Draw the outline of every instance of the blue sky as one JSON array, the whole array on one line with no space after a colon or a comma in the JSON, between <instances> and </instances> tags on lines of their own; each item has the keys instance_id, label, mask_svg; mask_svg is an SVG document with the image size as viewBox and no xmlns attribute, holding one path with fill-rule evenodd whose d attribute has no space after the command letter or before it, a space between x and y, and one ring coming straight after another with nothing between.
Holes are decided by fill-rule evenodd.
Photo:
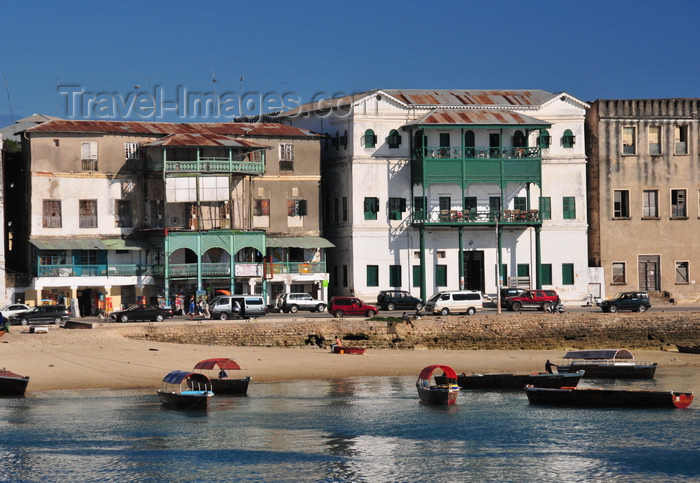
<instances>
[{"instance_id":1,"label":"blue sky","mask_svg":"<svg viewBox=\"0 0 700 483\"><path fill-rule=\"evenodd\" d=\"M66 117L95 118L93 109L76 110L69 101L72 94L59 94L59 85L120 99L127 107L140 91L150 93L158 85L165 99L176 98L178 86L192 92L290 94L305 103L317 94L350 93L376 88L494 89L540 89L552 92L565 91L584 101L606 98L700 97L700 61L697 22L700 17L700 1L596 0L572 2L536 0L405 2L261 1L257 2L207 1L102 2L52 1L10 2L0 1L0 43L3 47L0 94L0 127L10 123L10 109L15 120L36 113ZM179 119L179 110L162 119L174 121L207 119Z\"/></svg>"}]
</instances>

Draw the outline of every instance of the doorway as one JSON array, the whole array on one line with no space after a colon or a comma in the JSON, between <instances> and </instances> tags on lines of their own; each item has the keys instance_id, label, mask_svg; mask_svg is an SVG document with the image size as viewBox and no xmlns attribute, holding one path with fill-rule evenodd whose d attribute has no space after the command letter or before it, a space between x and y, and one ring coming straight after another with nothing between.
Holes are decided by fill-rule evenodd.
<instances>
[{"instance_id":1,"label":"doorway","mask_svg":"<svg viewBox=\"0 0 700 483\"><path fill-rule=\"evenodd\" d=\"M484 265L484 251L464 251L464 271L465 281L464 288L467 290L477 290L484 293L485 288Z\"/></svg>"},{"instance_id":2,"label":"doorway","mask_svg":"<svg viewBox=\"0 0 700 483\"><path fill-rule=\"evenodd\" d=\"M638 257L639 267L639 291L655 292L660 290L659 274L660 260L660 256L653 256L641 255Z\"/></svg>"}]
</instances>

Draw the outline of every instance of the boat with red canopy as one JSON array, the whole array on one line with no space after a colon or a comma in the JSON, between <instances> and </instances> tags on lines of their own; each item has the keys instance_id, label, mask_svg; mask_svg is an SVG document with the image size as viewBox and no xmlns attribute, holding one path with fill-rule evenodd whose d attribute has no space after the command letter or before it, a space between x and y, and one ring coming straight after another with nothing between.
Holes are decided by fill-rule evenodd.
<instances>
[{"instance_id":1,"label":"boat with red canopy","mask_svg":"<svg viewBox=\"0 0 700 483\"><path fill-rule=\"evenodd\" d=\"M177 370L169 373L162 380L161 388L157 392L163 405L169 408L178 409L198 409L203 410L207 409L209 400L214 394L212 390L211 382L205 374Z\"/></svg>"},{"instance_id":2,"label":"boat with red canopy","mask_svg":"<svg viewBox=\"0 0 700 483\"><path fill-rule=\"evenodd\" d=\"M29 376L22 376L7 370L3 368L0 372L0 397L24 397L29 380Z\"/></svg>"},{"instance_id":3,"label":"boat with red canopy","mask_svg":"<svg viewBox=\"0 0 700 483\"><path fill-rule=\"evenodd\" d=\"M427 403L445 405L450 405L455 403L460 389L457 382L457 374L451 367L444 365L431 365L426 367L420 372L416 385L420 399Z\"/></svg>"},{"instance_id":4,"label":"boat with red canopy","mask_svg":"<svg viewBox=\"0 0 700 483\"><path fill-rule=\"evenodd\" d=\"M208 376L211 382L213 388L213 392L218 395L246 396L251 377L249 376L239 378L229 377L229 371L240 371L242 370L239 364L230 358L210 358L199 362L195 365L193 370L210 371L213 373ZM214 375L213 371L219 371Z\"/></svg>"}]
</instances>

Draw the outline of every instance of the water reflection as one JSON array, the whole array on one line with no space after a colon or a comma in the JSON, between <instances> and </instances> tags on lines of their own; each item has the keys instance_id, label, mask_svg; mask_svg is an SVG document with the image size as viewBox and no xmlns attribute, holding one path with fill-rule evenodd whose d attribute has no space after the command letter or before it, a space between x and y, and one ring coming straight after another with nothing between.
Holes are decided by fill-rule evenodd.
<instances>
[{"instance_id":1,"label":"water reflection","mask_svg":"<svg viewBox=\"0 0 700 483\"><path fill-rule=\"evenodd\" d=\"M415 390L415 377L381 377L252 385L247 398L214 397L207 412L195 412L164 410L154 391L57 391L9 401L0 407L0 459L6 480L192 481L202 479L213 481L247 480L252 481L524 481L693 480L700 472L698 431L700 427L700 404L685 410L616 410L556 409L530 406L523 392L461 391L457 404L448 408L422 405ZM688 385L699 376L687 371L652 383L658 387Z\"/></svg>"}]
</instances>

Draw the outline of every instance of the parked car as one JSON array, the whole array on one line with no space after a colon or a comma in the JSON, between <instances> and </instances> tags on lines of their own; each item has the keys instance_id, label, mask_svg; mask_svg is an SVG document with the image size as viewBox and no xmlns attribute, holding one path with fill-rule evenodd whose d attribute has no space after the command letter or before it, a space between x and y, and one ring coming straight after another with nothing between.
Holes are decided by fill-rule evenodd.
<instances>
[{"instance_id":1,"label":"parked car","mask_svg":"<svg viewBox=\"0 0 700 483\"><path fill-rule=\"evenodd\" d=\"M300 310L308 310L312 312L323 312L326 308L326 303L323 301L314 299L312 296L307 293L285 293L280 297L279 306L280 310L285 313L295 313Z\"/></svg>"},{"instance_id":2,"label":"parked car","mask_svg":"<svg viewBox=\"0 0 700 483\"><path fill-rule=\"evenodd\" d=\"M210 308L210 314L213 319L227 320L233 318L246 318L262 316L266 314L264 301L262 295L225 295L218 296L211 301ZM238 310L235 303L238 302Z\"/></svg>"},{"instance_id":3,"label":"parked car","mask_svg":"<svg viewBox=\"0 0 700 483\"><path fill-rule=\"evenodd\" d=\"M523 294L505 298L502 304L509 310L513 311L517 311L524 307L537 308L545 311L553 306L557 305L561 301L556 291L552 290L528 290Z\"/></svg>"},{"instance_id":4,"label":"parked car","mask_svg":"<svg viewBox=\"0 0 700 483\"><path fill-rule=\"evenodd\" d=\"M439 292L433 295L428 301L425 308L426 312L445 316L451 313L465 313L470 316L483 309L483 297L481 292L468 290L461 291L449 291Z\"/></svg>"},{"instance_id":5,"label":"parked car","mask_svg":"<svg viewBox=\"0 0 700 483\"><path fill-rule=\"evenodd\" d=\"M147 305L137 304L131 306L124 310L116 311L110 313L109 318L112 320L121 322L138 321L162 321L166 318L173 318L173 311L169 308L163 308L153 305Z\"/></svg>"},{"instance_id":6,"label":"parked car","mask_svg":"<svg viewBox=\"0 0 700 483\"><path fill-rule=\"evenodd\" d=\"M9 318L14 315L32 309L28 305L16 303L14 304L10 304L1 309L0 312L4 318Z\"/></svg>"},{"instance_id":7,"label":"parked car","mask_svg":"<svg viewBox=\"0 0 700 483\"><path fill-rule=\"evenodd\" d=\"M412 296L408 291L400 290L384 290L379 292L377 299L377 305L383 310L393 311L397 309L402 310L421 310L424 305L423 301L419 298Z\"/></svg>"},{"instance_id":8,"label":"parked car","mask_svg":"<svg viewBox=\"0 0 700 483\"><path fill-rule=\"evenodd\" d=\"M505 299L509 297L513 297L522 296L526 294L527 290L519 288L511 288L501 287L501 304L504 305Z\"/></svg>"},{"instance_id":9,"label":"parked car","mask_svg":"<svg viewBox=\"0 0 700 483\"><path fill-rule=\"evenodd\" d=\"M42 305L40 306L33 307L26 311L17 313L9 318L11 324L16 325L24 325L44 323L50 322L54 324L58 324L67 320L70 318L70 314L66 307L62 305Z\"/></svg>"},{"instance_id":10,"label":"parked car","mask_svg":"<svg viewBox=\"0 0 700 483\"><path fill-rule=\"evenodd\" d=\"M368 317L372 317L378 313L379 309L375 306L366 304L361 300L355 297L341 297L333 297L330 302L329 311L334 317L342 317L348 315L356 315Z\"/></svg>"},{"instance_id":11,"label":"parked car","mask_svg":"<svg viewBox=\"0 0 700 483\"><path fill-rule=\"evenodd\" d=\"M620 310L629 310L633 311L644 312L651 307L650 301L647 292L633 292L621 292L616 294L612 299L604 300L599 304L603 312L610 312L614 313Z\"/></svg>"}]
</instances>

